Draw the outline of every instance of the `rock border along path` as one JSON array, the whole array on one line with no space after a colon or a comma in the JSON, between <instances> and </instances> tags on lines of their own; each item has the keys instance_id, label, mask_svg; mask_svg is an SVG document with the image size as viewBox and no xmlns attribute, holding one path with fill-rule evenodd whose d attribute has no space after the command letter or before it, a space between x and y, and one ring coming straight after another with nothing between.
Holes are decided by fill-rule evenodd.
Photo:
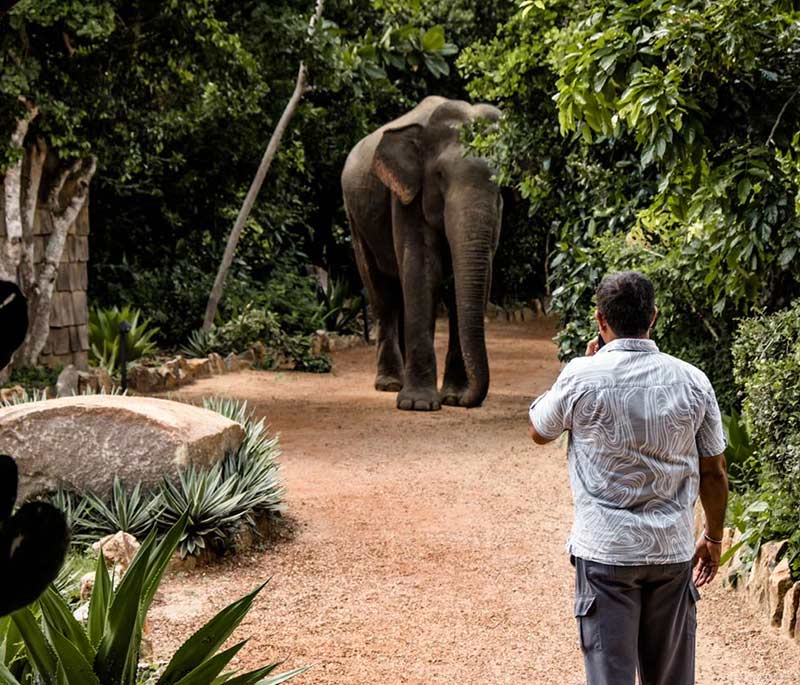
<instances>
[{"instance_id":1,"label":"rock border along path","mask_svg":"<svg viewBox=\"0 0 800 685\"><path fill-rule=\"evenodd\" d=\"M245 554L198 572L170 577L151 616L157 654L165 656L217 610L271 576L271 581L236 636L252 636L238 663L251 666L282 658L286 668L312 663L313 669L296 682L319 685L448 684L460 683L570 685L584 682L572 611L573 572L563 548L572 513L563 443L537 449L526 435L525 410L531 396L548 387L559 371L550 322L491 323L487 330L493 382L485 407L468 411L447 407L436 413L407 413L394 410L394 395L372 391L374 348L337 352L333 375L245 372L202 380L178 393L189 401L217 393L246 399L281 432L288 514L295 523L296 534L263 552ZM698 684L795 685L800 681L800 651L796 643L783 640L740 597L715 582L699 603ZM436 343L443 361L446 332L441 325Z\"/></svg>"}]
</instances>

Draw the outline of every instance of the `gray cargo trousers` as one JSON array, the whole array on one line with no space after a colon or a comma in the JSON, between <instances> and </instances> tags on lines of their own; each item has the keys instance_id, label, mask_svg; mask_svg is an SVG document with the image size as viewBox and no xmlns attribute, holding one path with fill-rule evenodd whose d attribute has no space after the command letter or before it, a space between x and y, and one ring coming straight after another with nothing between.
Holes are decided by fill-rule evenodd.
<instances>
[{"instance_id":1,"label":"gray cargo trousers","mask_svg":"<svg viewBox=\"0 0 800 685\"><path fill-rule=\"evenodd\" d=\"M573 557L576 573L575 615L583 654L588 685L634 685L637 668L641 685L695 685L696 602L699 594L692 580L692 562L666 565L624 566L607 565Z\"/></svg>"}]
</instances>

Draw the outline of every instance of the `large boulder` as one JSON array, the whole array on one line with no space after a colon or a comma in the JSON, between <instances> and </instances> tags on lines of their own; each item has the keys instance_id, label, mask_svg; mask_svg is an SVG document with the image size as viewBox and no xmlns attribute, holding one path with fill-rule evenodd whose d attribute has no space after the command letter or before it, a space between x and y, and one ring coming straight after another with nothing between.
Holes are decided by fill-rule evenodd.
<instances>
[{"instance_id":1,"label":"large boulder","mask_svg":"<svg viewBox=\"0 0 800 685\"><path fill-rule=\"evenodd\" d=\"M240 425L214 412L186 404L156 398L98 395L69 397L17 405L0 409L0 452L15 456L20 472L20 498L52 490L60 485L80 491L88 489L103 494L109 493L115 475L131 486L139 481L152 486L166 476L174 476L179 468L192 464L207 466L217 462L241 444L245 433Z\"/></svg>"}]
</instances>

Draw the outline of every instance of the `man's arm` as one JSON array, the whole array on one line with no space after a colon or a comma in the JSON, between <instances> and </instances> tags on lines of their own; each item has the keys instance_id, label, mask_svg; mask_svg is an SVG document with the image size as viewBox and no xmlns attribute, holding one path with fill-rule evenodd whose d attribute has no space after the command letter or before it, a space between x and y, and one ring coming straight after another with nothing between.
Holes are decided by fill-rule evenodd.
<instances>
[{"instance_id":1,"label":"man's arm","mask_svg":"<svg viewBox=\"0 0 800 685\"><path fill-rule=\"evenodd\" d=\"M528 415L529 421L529 435L536 444L544 445L556 439L566 430L571 430L572 416L572 407L574 400L574 379L569 371L572 361L562 371L551 388L534 400L529 409Z\"/></svg>"},{"instance_id":2,"label":"man's arm","mask_svg":"<svg viewBox=\"0 0 800 685\"><path fill-rule=\"evenodd\" d=\"M556 438L547 438L539 434L533 424L529 422L529 432L530 436L534 442L539 445L545 445L552 441Z\"/></svg>"},{"instance_id":3,"label":"man's arm","mask_svg":"<svg viewBox=\"0 0 800 685\"><path fill-rule=\"evenodd\" d=\"M728 482L724 454L710 457L700 457L700 499L705 514L706 524L704 534L697 543L695 558L695 584L699 587L711 581L717 572L721 555L721 542L723 535L725 514L728 495Z\"/></svg>"}]
</instances>

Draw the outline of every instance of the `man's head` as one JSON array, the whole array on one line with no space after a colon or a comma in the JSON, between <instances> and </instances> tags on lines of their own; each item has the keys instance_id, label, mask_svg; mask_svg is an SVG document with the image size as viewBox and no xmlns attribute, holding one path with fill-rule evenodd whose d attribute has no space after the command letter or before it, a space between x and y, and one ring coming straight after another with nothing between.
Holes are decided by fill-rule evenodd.
<instances>
[{"instance_id":1,"label":"man's head","mask_svg":"<svg viewBox=\"0 0 800 685\"><path fill-rule=\"evenodd\" d=\"M648 336L657 312L653 285L644 275L636 271L624 271L610 274L604 277L596 291L597 311L596 316L605 342L615 338L640 338Z\"/></svg>"}]
</instances>

